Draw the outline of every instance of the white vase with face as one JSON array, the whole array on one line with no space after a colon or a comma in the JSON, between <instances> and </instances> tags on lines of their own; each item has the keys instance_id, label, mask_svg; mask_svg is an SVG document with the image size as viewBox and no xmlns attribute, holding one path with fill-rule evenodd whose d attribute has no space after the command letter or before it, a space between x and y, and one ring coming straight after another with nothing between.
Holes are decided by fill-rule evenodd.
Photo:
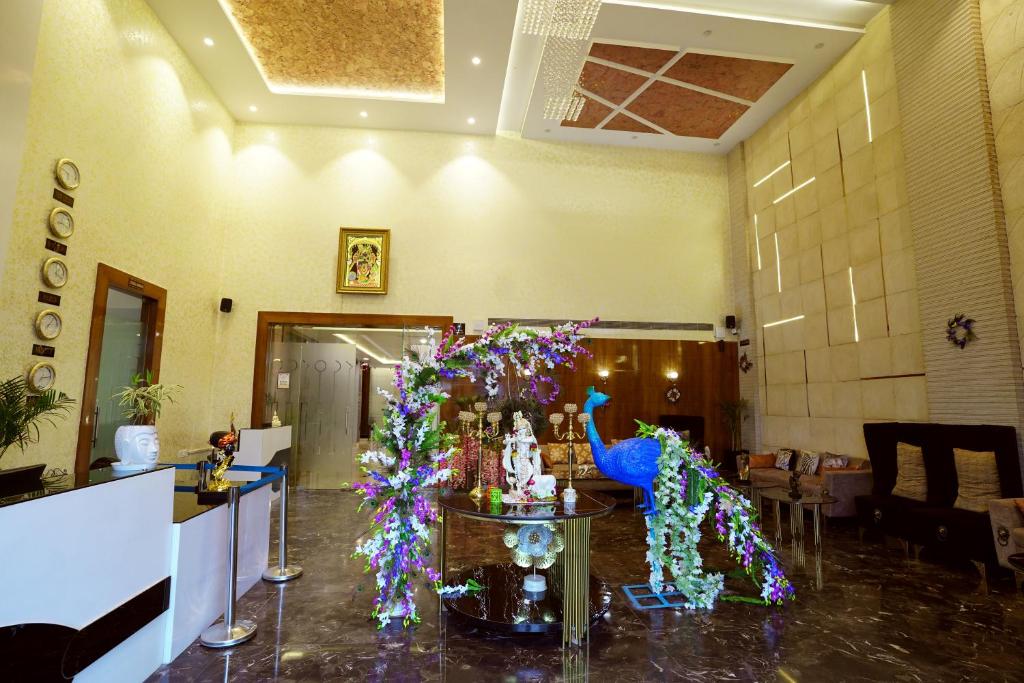
<instances>
[{"instance_id":1,"label":"white vase with face","mask_svg":"<svg viewBox=\"0 0 1024 683\"><path fill-rule=\"evenodd\" d=\"M122 425L115 431L115 451L120 461L113 464L113 468L118 471L137 471L151 469L156 465L159 454L159 440L155 425Z\"/></svg>"}]
</instances>

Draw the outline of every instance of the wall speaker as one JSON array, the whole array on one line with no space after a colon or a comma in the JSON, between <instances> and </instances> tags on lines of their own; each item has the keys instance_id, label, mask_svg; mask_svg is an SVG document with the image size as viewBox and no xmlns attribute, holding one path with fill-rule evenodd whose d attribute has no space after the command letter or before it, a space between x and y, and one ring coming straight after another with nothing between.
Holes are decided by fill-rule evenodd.
<instances>
[{"instance_id":1,"label":"wall speaker","mask_svg":"<svg viewBox=\"0 0 1024 683\"><path fill-rule=\"evenodd\" d=\"M220 311L226 313L231 312L233 303L232 299L228 298L222 298L220 301Z\"/></svg>"},{"instance_id":2,"label":"wall speaker","mask_svg":"<svg viewBox=\"0 0 1024 683\"><path fill-rule=\"evenodd\" d=\"M725 315L725 327L732 331L736 329L736 315Z\"/></svg>"}]
</instances>

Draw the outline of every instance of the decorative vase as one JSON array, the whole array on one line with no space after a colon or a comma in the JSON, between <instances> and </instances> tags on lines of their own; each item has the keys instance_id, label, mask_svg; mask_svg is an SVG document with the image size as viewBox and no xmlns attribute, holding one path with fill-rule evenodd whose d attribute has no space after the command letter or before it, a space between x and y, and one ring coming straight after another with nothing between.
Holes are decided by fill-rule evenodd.
<instances>
[{"instance_id":1,"label":"decorative vase","mask_svg":"<svg viewBox=\"0 0 1024 683\"><path fill-rule=\"evenodd\" d=\"M159 441L156 425L122 425L115 431L114 445L119 461L111 464L116 471L138 471L151 469L156 465L159 454Z\"/></svg>"}]
</instances>

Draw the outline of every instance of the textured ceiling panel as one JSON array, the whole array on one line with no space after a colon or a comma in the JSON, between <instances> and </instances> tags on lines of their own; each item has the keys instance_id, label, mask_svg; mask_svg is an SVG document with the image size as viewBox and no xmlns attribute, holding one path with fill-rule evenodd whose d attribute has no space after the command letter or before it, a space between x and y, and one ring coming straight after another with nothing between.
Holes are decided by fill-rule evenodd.
<instances>
[{"instance_id":1,"label":"textured ceiling panel","mask_svg":"<svg viewBox=\"0 0 1024 683\"><path fill-rule=\"evenodd\" d=\"M655 82L641 93L627 108L631 112L677 135L717 139L742 116L749 107L734 102L662 82Z\"/></svg>"},{"instance_id":2,"label":"textured ceiling panel","mask_svg":"<svg viewBox=\"0 0 1024 683\"><path fill-rule=\"evenodd\" d=\"M612 112L612 109L589 98L585 98L585 103L577 121L573 121L565 120L560 123L564 126L586 128L596 128L599 123Z\"/></svg>"},{"instance_id":3,"label":"textured ceiling panel","mask_svg":"<svg viewBox=\"0 0 1024 683\"><path fill-rule=\"evenodd\" d=\"M618 114L605 125L602 129L631 132L661 134L659 131L655 130L632 118L623 114Z\"/></svg>"},{"instance_id":4,"label":"textured ceiling panel","mask_svg":"<svg viewBox=\"0 0 1024 683\"><path fill-rule=\"evenodd\" d=\"M757 101L791 68L793 64L693 53L686 54L664 73L666 77L685 82L752 101Z\"/></svg>"},{"instance_id":5,"label":"textured ceiling panel","mask_svg":"<svg viewBox=\"0 0 1024 683\"><path fill-rule=\"evenodd\" d=\"M580 81L583 88L615 104L619 104L644 84L648 79L639 75L587 61L584 67Z\"/></svg>"},{"instance_id":6,"label":"textured ceiling panel","mask_svg":"<svg viewBox=\"0 0 1024 683\"><path fill-rule=\"evenodd\" d=\"M677 51L616 45L604 43L593 43L589 56L614 62L653 73L659 69L675 55Z\"/></svg>"},{"instance_id":7,"label":"textured ceiling panel","mask_svg":"<svg viewBox=\"0 0 1024 683\"><path fill-rule=\"evenodd\" d=\"M220 0L248 47L272 91L299 91L346 96L386 97L444 101L444 55L443 0L303 0L299 2L275 0Z\"/></svg>"}]
</instances>

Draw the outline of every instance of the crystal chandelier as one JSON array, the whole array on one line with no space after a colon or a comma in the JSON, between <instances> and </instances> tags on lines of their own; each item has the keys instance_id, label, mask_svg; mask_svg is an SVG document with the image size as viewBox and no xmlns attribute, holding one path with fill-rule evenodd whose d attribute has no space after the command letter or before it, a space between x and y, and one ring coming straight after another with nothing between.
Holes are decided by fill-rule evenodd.
<instances>
[{"instance_id":1,"label":"crystal chandelier","mask_svg":"<svg viewBox=\"0 0 1024 683\"><path fill-rule=\"evenodd\" d=\"M601 0L526 0L523 29L524 34L566 38L583 41L589 39L593 27L601 4Z\"/></svg>"},{"instance_id":2,"label":"crystal chandelier","mask_svg":"<svg viewBox=\"0 0 1024 683\"><path fill-rule=\"evenodd\" d=\"M584 57L580 48L584 44L580 41L558 37L550 37L546 40L541 69L546 98L545 102L544 119L576 121L586 100L575 91L582 69Z\"/></svg>"},{"instance_id":3,"label":"crystal chandelier","mask_svg":"<svg viewBox=\"0 0 1024 683\"><path fill-rule=\"evenodd\" d=\"M545 44L541 70L544 83L545 96L544 119L577 121L586 99L576 91L585 58L583 48L589 39L601 5L601 0L526 0L522 30L524 34L545 36Z\"/></svg>"}]
</instances>

